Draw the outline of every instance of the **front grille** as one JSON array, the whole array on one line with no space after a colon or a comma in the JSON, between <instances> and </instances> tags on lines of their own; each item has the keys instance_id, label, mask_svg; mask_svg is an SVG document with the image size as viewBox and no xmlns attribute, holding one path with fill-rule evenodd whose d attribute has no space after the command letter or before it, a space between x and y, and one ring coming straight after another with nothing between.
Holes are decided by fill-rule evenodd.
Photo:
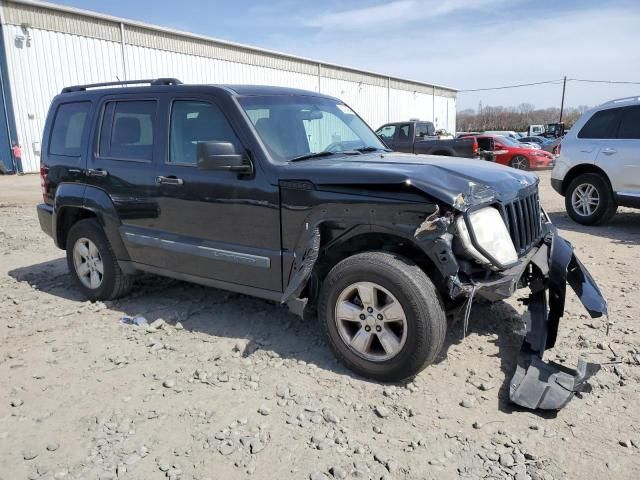
<instances>
[{"instance_id":1,"label":"front grille","mask_svg":"<svg viewBox=\"0 0 640 480\"><path fill-rule=\"evenodd\" d=\"M503 216L519 257L527 253L539 239L541 235L541 217L538 191L503 205Z\"/></svg>"}]
</instances>

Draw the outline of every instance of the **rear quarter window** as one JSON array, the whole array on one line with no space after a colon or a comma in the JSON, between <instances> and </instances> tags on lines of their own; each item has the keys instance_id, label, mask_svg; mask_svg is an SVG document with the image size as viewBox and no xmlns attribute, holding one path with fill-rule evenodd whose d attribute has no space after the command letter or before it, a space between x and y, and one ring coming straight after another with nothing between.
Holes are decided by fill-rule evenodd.
<instances>
[{"instance_id":1,"label":"rear quarter window","mask_svg":"<svg viewBox=\"0 0 640 480\"><path fill-rule=\"evenodd\" d=\"M623 139L640 139L640 106L632 106L630 107L625 107L623 110L622 116L618 133L618 138Z\"/></svg>"},{"instance_id":2,"label":"rear quarter window","mask_svg":"<svg viewBox=\"0 0 640 480\"><path fill-rule=\"evenodd\" d=\"M587 121L578 134L578 138L589 139L612 139L616 137L616 132L621 113L621 108L614 108L612 109L602 110L597 112Z\"/></svg>"},{"instance_id":3,"label":"rear quarter window","mask_svg":"<svg viewBox=\"0 0 640 480\"><path fill-rule=\"evenodd\" d=\"M59 105L56 112L51 132L49 147L49 154L56 155L78 157L82 154L83 141L85 137L91 104L89 101L82 102L64 103Z\"/></svg>"}]
</instances>

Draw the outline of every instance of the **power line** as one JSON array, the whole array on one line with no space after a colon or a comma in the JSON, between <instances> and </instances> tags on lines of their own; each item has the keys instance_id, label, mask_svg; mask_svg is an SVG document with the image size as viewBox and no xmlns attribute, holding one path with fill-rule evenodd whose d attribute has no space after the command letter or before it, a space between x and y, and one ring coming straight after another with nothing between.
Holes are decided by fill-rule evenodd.
<instances>
[{"instance_id":1,"label":"power line","mask_svg":"<svg viewBox=\"0 0 640 480\"><path fill-rule=\"evenodd\" d=\"M556 80L550 80L538 82L529 83L512 85L486 88L470 89L459 90L459 92L474 92L492 90L498 90L516 88L538 85L547 84L557 84L561 83L564 79L560 79Z\"/></svg>"},{"instance_id":2,"label":"power line","mask_svg":"<svg viewBox=\"0 0 640 480\"><path fill-rule=\"evenodd\" d=\"M470 92L475 92L510 89L547 84L559 84L563 83L563 79L559 79L555 80L548 80L544 81L520 84L492 87L473 89L467 89L459 90L459 93ZM623 81L607 80L587 79L567 78L566 81L571 82L597 83L606 84L617 84L640 85L640 81Z\"/></svg>"},{"instance_id":3,"label":"power line","mask_svg":"<svg viewBox=\"0 0 640 480\"><path fill-rule=\"evenodd\" d=\"M591 83L595 83L616 84L621 84L640 85L640 82L636 81L622 81L604 80L582 79L568 78L567 81L571 81Z\"/></svg>"}]
</instances>

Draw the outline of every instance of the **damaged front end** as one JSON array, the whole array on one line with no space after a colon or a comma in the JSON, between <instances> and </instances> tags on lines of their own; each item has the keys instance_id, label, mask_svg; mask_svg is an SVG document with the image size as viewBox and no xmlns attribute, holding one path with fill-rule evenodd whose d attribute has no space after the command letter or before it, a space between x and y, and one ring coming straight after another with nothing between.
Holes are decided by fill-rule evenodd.
<instances>
[{"instance_id":1,"label":"damaged front end","mask_svg":"<svg viewBox=\"0 0 640 480\"><path fill-rule=\"evenodd\" d=\"M287 187L283 225L297 224L286 219L299 216L304 225L303 232L289 250L291 263L290 274L281 300L294 312L301 316L317 296L313 274L330 254L334 247L348 244L349 240L361 236L370 239L377 235L401 237L400 245L407 243L418 248L429 259L424 264L450 310L462 306L465 333L474 300L480 298L493 302L512 297L518 289L529 288L531 292L527 299L527 331L518 359L516 371L510 383L510 400L525 408L556 410L565 406L577 392L589 390L587 381L600 367L580 360L575 370L543 360L544 351L555 345L560 319L564 313L566 285L570 285L593 318L607 315L607 305L594 280L576 257L570 244L560 236L540 206L537 179L514 170L493 187L477 182L467 182L464 188L459 176L448 175L451 185L441 185L448 195L431 192L439 201L421 203L422 196L409 196L434 185L433 183L405 181L393 202L376 197L364 198L357 204L352 194L348 207L334 199L337 192ZM333 186L343 194L354 193L349 188ZM311 198L315 207L308 207Z\"/></svg>"},{"instance_id":2,"label":"damaged front end","mask_svg":"<svg viewBox=\"0 0 640 480\"><path fill-rule=\"evenodd\" d=\"M556 341L560 319L564 313L566 285L570 285L592 318L608 315L607 303L590 274L576 256L570 243L557 234L556 228L551 227L551 232L545 236L544 242L531 260L531 275L528 281L531 293L525 302L528 306L527 319L527 332L520 351L516 371L510 383L510 400L523 407L533 409L556 410L563 408L577 392L590 391L589 378L599 370L600 366L580 359L575 370L553 362L543 362L544 350L554 347Z\"/></svg>"},{"instance_id":3,"label":"damaged front end","mask_svg":"<svg viewBox=\"0 0 640 480\"><path fill-rule=\"evenodd\" d=\"M600 369L599 365L579 360L575 370L556 363L543 361L544 351L555 346L560 319L564 314L567 283L571 286L591 317L595 318L608 315L607 304L596 283L576 256L570 243L562 238L539 206L536 189L532 188L511 204L499 204L465 195L457 206L463 211L456 217L454 237L458 243L458 253L465 252L475 268L458 256L461 271L448 278L448 292L451 299L465 298L463 313L465 335L473 301L478 298L494 301L509 298L520 288L528 287L531 293L524 301L528 308L526 315L527 329L518 358L516 371L510 383L510 400L516 404L529 409L557 410L563 408L577 392L590 391L588 379ZM474 210L486 208L491 203L496 210L503 209L503 218L515 244L517 253L506 266L496 251L488 252L475 235L469 219ZM434 215L416 230L417 239L442 229L442 223L455 224L450 219ZM516 226L518 213L528 220ZM467 243L459 240L467 234ZM477 265L484 266L479 273Z\"/></svg>"},{"instance_id":4,"label":"damaged front end","mask_svg":"<svg viewBox=\"0 0 640 480\"><path fill-rule=\"evenodd\" d=\"M467 282L456 281L451 284L451 295L467 296L467 307L465 313L465 331L473 298L479 297L494 301L512 296L518 288L529 287L530 295L522 300L528 308L526 315L526 333L518 357L516 370L510 382L510 400L516 404L530 409L557 410L563 408L577 392L589 392L591 387L586 381L599 370L600 366L580 359L576 369L571 369L557 363L543 361L544 351L555 346L560 320L564 314L567 283L572 288L592 318L608 315L607 303L590 274L576 256L570 243L559 235L556 228L550 223L543 223L543 239L516 265L487 280L474 280Z\"/></svg>"}]
</instances>

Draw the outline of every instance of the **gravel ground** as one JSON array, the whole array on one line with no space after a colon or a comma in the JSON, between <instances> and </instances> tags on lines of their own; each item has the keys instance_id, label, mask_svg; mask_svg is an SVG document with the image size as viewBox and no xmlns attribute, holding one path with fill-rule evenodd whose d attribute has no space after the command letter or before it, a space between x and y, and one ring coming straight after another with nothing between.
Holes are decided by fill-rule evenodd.
<instances>
[{"instance_id":1,"label":"gravel ground","mask_svg":"<svg viewBox=\"0 0 640 480\"><path fill-rule=\"evenodd\" d=\"M549 188L549 173L542 173L542 203L597 280L610 302L610 333L606 321L589 319L574 294L570 293L557 347L546 356L574 367L579 356L606 364L593 380L594 392L577 397L557 415L518 410L508 403L508 383L521 341L523 307L516 300L474 307L468 336L463 341L461 325L451 325L440 360L407 385L386 385L358 378L335 362L314 321L301 321L276 304L231 293L150 276L142 277L133 295L118 301L92 304L83 300L74 287L61 252L39 228L34 206L39 201L38 177L0 177L0 479L226 479L251 478L340 479L344 478L401 479L508 478L525 479L640 479L640 280L640 212L623 209L608 227L584 228L572 223L564 212L562 199ZM141 327L120 324L122 315L143 315L153 326Z\"/></svg>"}]
</instances>

